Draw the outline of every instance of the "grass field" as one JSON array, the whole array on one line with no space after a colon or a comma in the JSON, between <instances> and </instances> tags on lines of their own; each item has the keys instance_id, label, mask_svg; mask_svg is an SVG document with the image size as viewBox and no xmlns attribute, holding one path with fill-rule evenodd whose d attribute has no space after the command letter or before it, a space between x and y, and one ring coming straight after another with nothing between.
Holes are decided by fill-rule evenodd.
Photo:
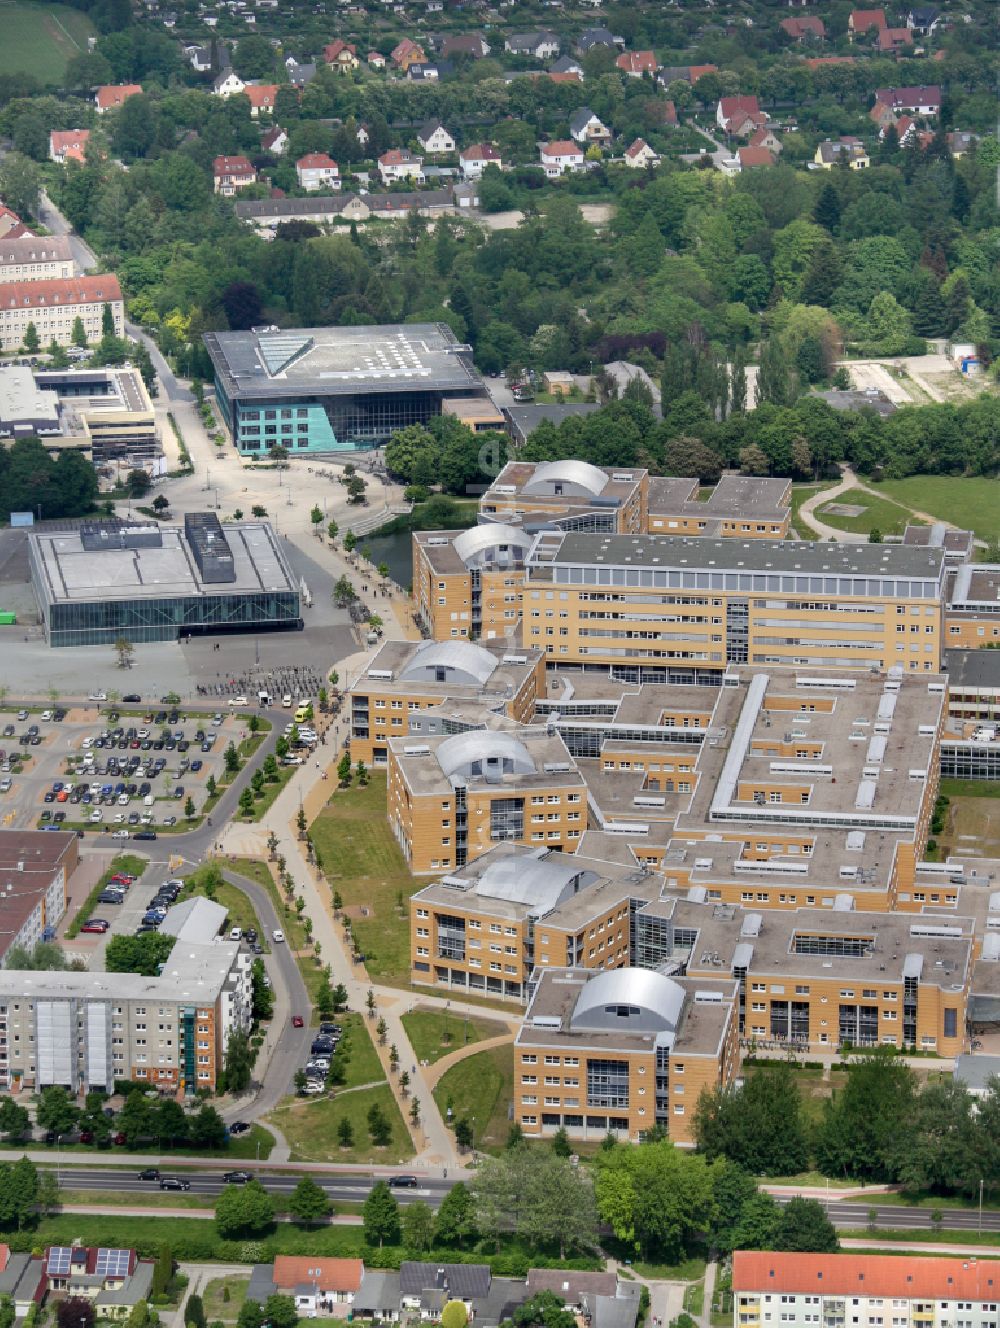
<instances>
[{"instance_id":1,"label":"grass field","mask_svg":"<svg viewBox=\"0 0 1000 1328\"><path fill-rule=\"evenodd\" d=\"M4 36L0 49L0 74L25 73L34 76L44 83L61 84L69 59L87 51L87 38L96 35L96 30L85 13L60 4L28 3L24 0L0 0L0 21Z\"/></svg>"},{"instance_id":2,"label":"grass field","mask_svg":"<svg viewBox=\"0 0 1000 1328\"><path fill-rule=\"evenodd\" d=\"M390 830L386 816L386 776L375 771L364 788L356 783L337 791L313 823L310 832L332 890L340 893L371 978L395 986L409 986L409 915L407 901L420 884L411 877L402 854Z\"/></svg>"},{"instance_id":3,"label":"grass field","mask_svg":"<svg viewBox=\"0 0 1000 1328\"><path fill-rule=\"evenodd\" d=\"M791 504L791 523L800 538L814 540L818 538L815 532L799 519L799 511L803 503L818 492L834 487L834 481L815 484L796 484L792 485Z\"/></svg>"},{"instance_id":4,"label":"grass field","mask_svg":"<svg viewBox=\"0 0 1000 1328\"><path fill-rule=\"evenodd\" d=\"M227 881L223 881L215 888L211 897L215 902L225 907L228 915L226 924L228 928L239 926L245 933L250 927L257 931L260 945L266 951L270 949L268 938L260 923L255 910L247 895ZM189 883L178 896L178 903L196 896L205 896L205 890L197 888L198 875L188 878Z\"/></svg>"},{"instance_id":5,"label":"grass field","mask_svg":"<svg viewBox=\"0 0 1000 1328\"><path fill-rule=\"evenodd\" d=\"M513 1046L507 1045L472 1055L451 1068L442 1076L434 1090L434 1097L443 1116L451 1104L454 1119L465 1117L473 1124L475 1148L490 1152L504 1147L509 1131L508 1108L513 1099Z\"/></svg>"},{"instance_id":6,"label":"grass field","mask_svg":"<svg viewBox=\"0 0 1000 1328\"><path fill-rule=\"evenodd\" d=\"M952 797L945 830L937 838L942 850L960 854L974 844L978 852L991 857L1000 853L1000 806L995 793L987 797L972 796Z\"/></svg>"},{"instance_id":7,"label":"grass field","mask_svg":"<svg viewBox=\"0 0 1000 1328\"><path fill-rule=\"evenodd\" d=\"M346 1073L344 1088L351 1088L385 1081L385 1072L369 1033L367 1024L363 1016L354 1012L335 1016L342 1028L341 1046L349 1044L350 1055Z\"/></svg>"},{"instance_id":8,"label":"grass field","mask_svg":"<svg viewBox=\"0 0 1000 1328\"><path fill-rule=\"evenodd\" d=\"M865 508L859 516L844 516L829 512L826 505L821 502L814 511L814 516L824 523L838 530L867 534L875 528L884 535L902 535L906 525L915 521L908 509L893 501L889 497L875 496L859 489L853 489L835 497L830 506L841 504Z\"/></svg>"},{"instance_id":9,"label":"grass field","mask_svg":"<svg viewBox=\"0 0 1000 1328\"><path fill-rule=\"evenodd\" d=\"M339 1090L335 1097L312 1100L295 1098L276 1110L269 1119L281 1130L290 1145L292 1162L339 1162L396 1164L406 1162L413 1154L411 1140L389 1085L384 1083L377 1087L353 1091ZM366 1114L375 1102L381 1107L392 1127L391 1141L387 1146L378 1148L371 1145ZM336 1129L345 1117L351 1121L354 1142L350 1148L340 1148Z\"/></svg>"},{"instance_id":10,"label":"grass field","mask_svg":"<svg viewBox=\"0 0 1000 1328\"><path fill-rule=\"evenodd\" d=\"M235 1321L245 1300L250 1278L231 1275L214 1279L208 1283L202 1295L206 1319L209 1323L219 1321ZM224 1298L227 1291L229 1299Z\"/></svg>"},{"instance_id":11,"label":"grass field","mask_svg":"<svg viewBox=\"0 0 1000 1328\"><path fill-rule=\"evenodd\" d=\"M402 1021L418 1060L431 1063L464 1046L501 1035L507 1031L505 1025L497 1021L456 1016L443 1010L418 1008L402 1016Z\"/></svg>"},{"instance_id":12,"label":"grass field","mask_svg":"<svg viewBox=\"0 0 1000 1328\"><path fill-rule=\"evenodd\" d=\"M294 953L312 1005L316 1002L318 990L323 981L323 964L317 964L307 945L304 928L294 909L289 906L275 883L268 865L260 860L248 858L238 858L226 864L227 868L245 876L254 881L268 891L286 938L286 942Z\"/></svg>"},{"instance_id":13,"label":"grass field","mask_svg":"<svg viewBox=\"0 0 1000 1328\"><path fill-rule=\"evenodd\" d=\"M909 507L917 509L963 528L972 528L981 539L996 539L1000 533L1000 483L997 479L923 475L900 480L884 480L879 485L879 490Z\"/></svg>"}]
</instances>

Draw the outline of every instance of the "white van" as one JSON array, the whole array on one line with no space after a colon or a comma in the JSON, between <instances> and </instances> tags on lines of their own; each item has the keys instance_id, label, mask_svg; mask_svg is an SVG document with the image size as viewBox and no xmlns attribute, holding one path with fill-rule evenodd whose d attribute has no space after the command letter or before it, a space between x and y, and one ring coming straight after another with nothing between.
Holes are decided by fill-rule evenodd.
<instances>
[{"instance_id":1,"label":"white van","mask_svg":"<svg viewBox=\"0 0 1000 1328\"><path fill-rule=\"evenodd\" d=\"M154 796L151 794L146 794L143 799L144 805L148 807L154 805Z\"/></svg>"}]
</instances>

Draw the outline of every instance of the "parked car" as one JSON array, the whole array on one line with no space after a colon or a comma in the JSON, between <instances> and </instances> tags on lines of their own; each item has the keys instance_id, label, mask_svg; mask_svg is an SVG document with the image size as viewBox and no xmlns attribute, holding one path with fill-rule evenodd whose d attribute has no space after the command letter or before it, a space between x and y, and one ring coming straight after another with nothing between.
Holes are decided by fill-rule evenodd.
<instances>
[{"instance_id":1,"label":"parked car","mask_svg":"<svg viewBox=\"0 0 1000 1328\"><path fill-rule=\"evenodd\" d=\"M292 1026L296 1028L302 1028L304 1025L304 1018L300 1015L297 1014L292 1016Z\"/></svg>"},{"instance_id":2,"label":"parked car","mask_svg":"<svg viewBox=\"0 0 1000 1328\"><path fill-rule=\"evenodd\" d=\"M81 933L87 933L104 934L109 928L109 923L102 919L89 919L81 928Z\"/></svg>"},{"instance_id":3,"label":"parked car","mask_svg":"<svg viewBox=\"0 0 1000 1328\"><path fill-rule=\"evenodd\" d=\"M238 1121L231 1124L229 1128L230 1135L237 1136L247 1133L252 1129L250 1123L243 1121Z\"/></svg>"}]
</instances>

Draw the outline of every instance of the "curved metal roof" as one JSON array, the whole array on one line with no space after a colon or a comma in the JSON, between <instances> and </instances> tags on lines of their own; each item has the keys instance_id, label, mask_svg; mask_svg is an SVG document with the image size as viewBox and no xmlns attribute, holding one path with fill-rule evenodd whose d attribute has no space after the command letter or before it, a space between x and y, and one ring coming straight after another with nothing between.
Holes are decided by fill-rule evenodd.
<instances>
[{"instance_id":1,"label":"curved metal roof","mask_svg":"<svg viewBox=\"0 0 1000 1328\"><path fill-rule=\"evenodd\" d=\"M471 642L425 642L399 672L400 679L433 678L436 669L444 669L450 674L449 681L484 685L497 669L498 661L489 651Z\"/></svg>"},{"instance_id":2,"label":"curved metal roof","mask_svg":"<svg viewBox=\"0 0 1000 1328\"><path fill-rule=\"evenodd\" d=\"M437 750L437 758L440 766L447 777L475 763L482 763L494 759L512 762L513 773L530 774L535 772L535 764L524 744L508 733L491 730L474 730L455 735L442 742Z\"/></svg>"},{"instance_id":3,"label":"curved metal roof","mask_svg":"<svg viewBox=\"0 0 1000 1328\"><path fill-rule=\"evenodd\" d=\"M594 872L584 867L571 855L556 854L541 859L532 853L519 853L491 862L483 872L478 885L478 891L486 896L529 905L534 916L540 916L598 878Z\"/></svg>"},{"instance_id":4,"label":"curved metal roof","mask_svg":"<svg viewBox=\"0 0 1000 1328\"><path fill-rule=\"evenodd\" d=\"M523 493L530 493L537 490L547 483L557 482L570 483L581 487L596 496L603 492L608 482L608 477L604 472L592 464L574 459L567 459L539 464L533 475L523 486Z\"/></svg>"},{"instance_id":5,"label":"curved metal roof","mask_svg":"<svg viewBox=\"0 0 1000 1328\"><path fill-rule=\"evenodd\" d=\"M627 1032L676 1032L684 1001L684 990L677 982L655 971L636 968L621 968L600 973L585 984L576 1003L570 1022L572 1028L617 1029ZM630 1013L622 1015L617 1010L628 1007Z\"/></svg>"},{"instance_id":6,"label":"curved metal roof","mask_svg":"<svg viewBox=\"0 0 1000 1328\"><path fill-rule=\"evenodd\" d=\"M472 558L503 545L510 545L522 551L526 551L532 543L532 537L523 530L507 524L476 525L462 532L454 540L454 549L467 565Z\"/></svg>"}]
</instances>

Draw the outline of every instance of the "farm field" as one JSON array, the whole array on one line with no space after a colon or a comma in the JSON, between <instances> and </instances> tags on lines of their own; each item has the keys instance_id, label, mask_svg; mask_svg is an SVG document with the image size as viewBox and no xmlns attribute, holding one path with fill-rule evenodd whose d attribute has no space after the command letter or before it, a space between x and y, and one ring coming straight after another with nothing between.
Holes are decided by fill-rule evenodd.
<instances>
[{"instance_id":1,"label":"farm field","mask_svg":"<svg viewBox=\"0 0 1000 1328\"><path fill-rule=\"evenodd\" d=\"M0 74L24 73L32 75L43 83L58 84L62 79L69 59L87 50L87 39L97 33L87 14L60 4L37 4L22 0L0 0L0 18L4 39L0 47Z\"/></svg>"}]
</instances>

